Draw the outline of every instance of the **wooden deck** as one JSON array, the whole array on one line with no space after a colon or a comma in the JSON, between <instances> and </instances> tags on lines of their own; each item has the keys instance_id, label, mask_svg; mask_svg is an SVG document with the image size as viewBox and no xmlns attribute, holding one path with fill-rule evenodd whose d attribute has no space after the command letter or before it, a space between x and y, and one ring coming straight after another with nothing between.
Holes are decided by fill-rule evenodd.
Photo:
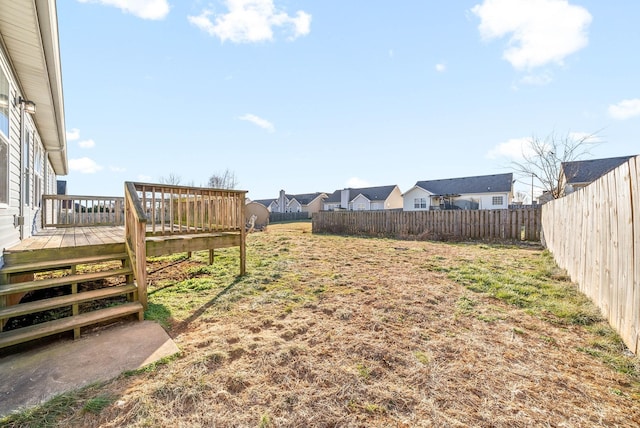
<instances>
[{"instance_id":1,"label":"wooden deck","mask_svg":"<svg viewBox=\"0 0 640 428\"><path fill-rule=\"evenodd\" d=\"M63 249L94 245L117 244L123 244L125 239L125 233L124 226L102 226L88 227L47 228L37 233L37 235L27 238L17 245L5 250L6 253L41 250L46 249Z\"/></svg>"}]
</instances>

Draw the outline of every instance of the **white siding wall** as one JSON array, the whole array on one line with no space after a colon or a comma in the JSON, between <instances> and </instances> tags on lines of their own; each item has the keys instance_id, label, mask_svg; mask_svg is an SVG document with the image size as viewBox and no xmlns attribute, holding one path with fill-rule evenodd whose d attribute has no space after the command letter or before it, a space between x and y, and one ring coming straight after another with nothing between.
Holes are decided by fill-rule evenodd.
<instances>
[{"instance_id":1,"label":"white siding wall","mask_svg":"<svg viewBox=\"0 0 640 428\"><path fill-rule=\"evenodd\" d=\"M367 198L362 195L358 195L349 205L349 209L355 211L367 210L371 210L371 202Z\"/></svg>"},{"instance_id":2,"label":"white siding wall","mask_svg":"<svg viewBox=\"0 0 640 428\"><path fill-rule=\"evenodd\" d=\"M287 208L288 212L301 212L302 210L302 205L296 200L291 200L289 203Z\"/></svg>"},{"instance_id":3,"label":"white siding wall","mask_svg":"<svg viewBox=\"0 0 640 428\"><path fill-rule=\"evenodd\" d=\"M9 99L9 132L8 139L3 136L1 137L8 145L9 168L8 177L8 204L0 204L0 251L0 261L4 249L19 242L19 229L14 226L14 217L19 214L19 195L20 159L19 155L20 151L19 140L19 111L13 105L12 101L17 94L16 89L17 85L14 77L10 71L5 53L0 46L0 67L9 81L9 90L10 94ZM4 165L3 164L0 173L5 174Z\"/></svg>"},{"instance_id":4,"label":"white siding wall","mask_svg":"<svg viewBox=\"0 0 640 428\"><path fill-rule=\"evenodd\" d=\"M403 197L403 211L422 211L430 209L430 198L431 194L423 189L415 187L405 193ZM415 202L414 202L416 198L422 198L426 199L426 208L415 208Z\"/></svg>"},{"instance_id":5,"label":"white siding wall","mask_svg":"<svg viewBox=\"0 0 640 428\"><path fill-rule=\"evenodd\" d=\"M509 193L504 192L502 193L497 193L475 194L465 194L455 199L473 200L479 203L479 209L489 210L494 209L507 209L509 202ZM502 204L498 205L493 205L493 196L502 197Z\"/></svg>"},{"instance_id":6,"label":"white siding wall","mask_svg":"<svg viewBox=\"0 0 640 428\"><path fill-rule=\"evenodd\" d=\"M335 210L340 208L340 202L332 202L326 203L327 202L323 203L323 210L328 211L330 211Z\"/></svg>"},{"instance_id":7,"label":"white siding wall","mask_svg":"<svg viewBox=\"0 0 640 428\"><path fill-rule=\"evenodd\" d=\"M20 239L20 228L14 226L14 218L21 214L19 209L21 186L21 157L20 108L14 104L14 100L19 96L17 80L9 68L6 54L0 45L0 67L9 80L10 90L9 105L10 111L8 144L9 142L9 204L0 204L0 266L2 262L2 254L5 249L18 243ZM39 135L33 119L29 114L25 114L25 129L32 131L30 141L28 167L30 172L29 185L29 200L25 201L24 212L24 238L32 235L34 224L38 224L40 202L33 197L37 194L56 194L55 175L47 157ZM41 151L42 173L41 190L36 193L34 175L34 159L36 151L36 147ZM49 175L45 178L44 173ZM46 182L47 188L44 188Z\"/></svg>"}]
</instances>

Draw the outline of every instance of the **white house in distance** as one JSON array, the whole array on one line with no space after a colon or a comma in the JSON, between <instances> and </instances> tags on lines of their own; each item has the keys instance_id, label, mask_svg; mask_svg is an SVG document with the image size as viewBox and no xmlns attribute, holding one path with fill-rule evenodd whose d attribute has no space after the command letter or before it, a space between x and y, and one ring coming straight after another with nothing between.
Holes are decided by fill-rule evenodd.
<instances>
[{"instance_id":1,"label":"white house in distance","mask_svg":"<svg viewBox=\"0 0 640 428\"><path fill-rule=\"evenodd\" d=\"M502 174L437 180L419 181L409 190L403 194L403 211L415 211L435 209L507 209L513 194L513 173Z\"/></svg>"},{"instance_id":2,"label":"white house in distance","mask_svg":"<svg viewBox=\"0 0 640 428\"><path fill-rule=\"evenodd\" d=\"M56 4L55 0L36 0L32 1L2 1L0 12L0 258L3 250L30 236L39 218L42 194L56 194L56 175L66 175L68 171L61 68L58 34Z\"/></svg>"},{"instance_id":3,"label":"white house in distance","mask_svg":"<svg viewBox=\"0 0 640 428\"><path fill-rule=\"evenodd\" d=\"M282 190L281 190L277 199L269 199L255 200L255 202L262 204L271 212L275 213L306 212L310 213L319 212L322 208L322 202L327 197L327 193L321 192L291 195Z\"/></svg>"},{"instance_id":4,"label":"white house in distance","mask_svg":"<svg viewBox=\"0 0 640 428\"><path fill-rule=\"evenodd\" d=\"M364 188L348 188L334 191L328 198L324 200L323 207L325 211L343 210L364 211L402 209L402 195L397 185L384 186Z\"/></svg>"}]
</instances>

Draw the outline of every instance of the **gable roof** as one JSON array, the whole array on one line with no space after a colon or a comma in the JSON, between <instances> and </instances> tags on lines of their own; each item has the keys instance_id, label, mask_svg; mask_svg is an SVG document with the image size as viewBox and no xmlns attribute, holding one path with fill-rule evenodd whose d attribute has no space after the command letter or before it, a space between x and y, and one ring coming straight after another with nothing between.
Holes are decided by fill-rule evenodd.
<instances>
[{"instance_id":1,"label":"gable roof","mask_svg":"<svg viewBox=\"0 0 640 428\"><path fill-rule=\"evenodd\" d=\"M274 202L277 202L277 199L263 199L261 200L255 200L252 202L256 202L265 206L266 208Z\"/></svg>"},{"instance_id":2,"label":"gable roof","mask_svg":"<svg viewBox=\"0 0 640 428\"><path fill-rule=\"evenodd\" d=\"M397 186L398 185L386 185L388 186L383 186L363 188L351 188L335 190L325 201L327 203L341 203L341 198L342 190L349 190L349 202L353 201L358 195L362 195L371 201L385 201Z\"/></svg>"},{"instance_id":3,"label":"gable roof","mask_svg":"<svg viewBox=\"0 0 640 428\"><path fill-rule=\"evenodd\" d=\"M616 157L567 162L562 162L562 168L567 184L578 183L590 183L616 168L634 156L624 156L620 157Z\"/></svg>"},{"instance_id":4,"label":"gable roof","mask_svg":"<svg viewBox=\"0 0 640 428\"><path fill-rule=\"evenodd\" d=\"M302 194L298 194L292 195L288 194L284 195L290 200L294 199L300 203L302 205L307 205L312 202L319 196L326 193L322 192L316 192L314 193Z\"/></svg>"},{"instance_id":5,"label":"gable roof","mask_svg":"<svg viewBox=\"0 0 640 428\"><path fill-rule=\"evenodd\" d=\"M512 173L456 178L435 180L419 181L415 185L436 195L473 194L480 193L511 192L512 188L513 177Z\"/></svg>"}]
</instances>

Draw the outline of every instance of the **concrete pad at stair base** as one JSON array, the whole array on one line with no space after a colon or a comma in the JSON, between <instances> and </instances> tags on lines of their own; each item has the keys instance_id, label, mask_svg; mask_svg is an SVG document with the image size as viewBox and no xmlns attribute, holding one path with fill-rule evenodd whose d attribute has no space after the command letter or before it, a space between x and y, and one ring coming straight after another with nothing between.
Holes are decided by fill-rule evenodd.
<instances>
[{"instance_id":1,"label":"concrete pad at stair base","mask_svg":"<svg viewBox=\"0 0 640 428\"><path fill-rule=\"evenodd\" d=\"M91 333L77 340L53 343L44 347L0 358L0 415L6 415L15 411L40 404L60 394L81 388L99 381L106 381L116 377L125 371L138 369L180 351L160 325L151 321L127 323Z\"/></svg>"}]
</instances>

